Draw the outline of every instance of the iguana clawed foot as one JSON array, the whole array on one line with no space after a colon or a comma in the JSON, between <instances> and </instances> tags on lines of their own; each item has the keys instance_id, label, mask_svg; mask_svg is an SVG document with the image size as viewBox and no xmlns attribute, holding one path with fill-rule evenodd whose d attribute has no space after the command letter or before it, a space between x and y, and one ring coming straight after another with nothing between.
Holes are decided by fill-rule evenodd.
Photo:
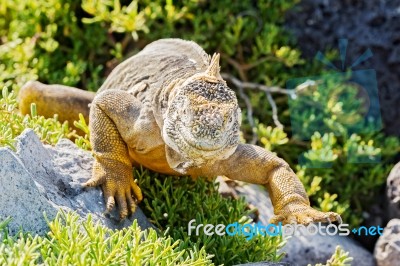
<instances>
[{"instance_id":1,"label":"iguana clawed foot","mask_svg":"<svg viewBox=\"0 0 400 266\"><path fill-rule=\"evenodd\" d=\"M280 222L283 224L293 224L293 223L306 225L311 223L322 222L328 222L330 223L336 221L340 223L343 222L339 214L332 212L324 212L316 210L312 208L308 205L303 203L291 202L279 211L278 211L276 215L270 219L270 223L278 224Z\"/></svg>"},{"instance_id":2,"label":"iguana clawed foot","mask_svg":"<svg viewBox=\"0 0 400 266\"><path fill-rule=\"evenodd\" d=\"M93 187L101 185L103 192L104 197L106 204L106 208L105 215L111 212L117 202L119 210L120 220L124 219L130 214L134 213L136 209L137 204L143 199L142 193L140 188L135 182L132 175L120 173L119 174L115 173L106 177L105 175L99 177L97 176L92 177L91 179L82 185L86 187Z\"/></svg>"}]
</instances>

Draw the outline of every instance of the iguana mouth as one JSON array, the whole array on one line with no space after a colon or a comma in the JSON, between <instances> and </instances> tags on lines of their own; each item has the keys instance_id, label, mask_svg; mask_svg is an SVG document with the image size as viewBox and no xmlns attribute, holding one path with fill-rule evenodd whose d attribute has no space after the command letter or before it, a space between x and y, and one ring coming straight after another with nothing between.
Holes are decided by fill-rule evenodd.
<instances>
[{"instance_id":1,"label":"iguana mouth","mask_svg":"<svg viewBox=\"0 0 400 266\"><path fill-rule=\"evenodd\" d=\"M210 140L211 143L204 143L203 145L192 136L186 127L179 121L175 121L175 123L168 126L164 127L164 140L167 145L174 150L180 154L190 162L191 162L191 165L195 165L199 166L208 161L213 161L226 158L233 152L232 147L227 144L230 142L222 141L213 142Z\"/></svg>"},{"instance_id":2,"label":"iguana mouth","mask_svg":"<svg viewBox=\"0 0 400 266\"><path fill-rule=\"evenodd\" d=\"M210 152L214 152L222 150L226 145L226 141L218 141L216 138L215 140L209 139L200 140L191 135L185 127L179 122L177 124L178 135L179 134L184 142L191 147L201 151Z\"/></svg>"}]
</instances>

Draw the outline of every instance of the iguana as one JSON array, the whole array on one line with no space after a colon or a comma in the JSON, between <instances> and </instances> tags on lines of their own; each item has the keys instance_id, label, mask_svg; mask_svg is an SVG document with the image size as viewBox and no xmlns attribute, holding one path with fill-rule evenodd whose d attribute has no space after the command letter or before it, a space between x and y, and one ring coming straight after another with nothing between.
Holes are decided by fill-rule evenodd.
<instances>
[{"instance_id":1,"label":"iguana","mask_svg":"<svg viewBox=\"0 0 400 266\"><path fill-rule=\"evenodd\" d=\"M325 213L311 208L306 192L301 182L285 161L263 148L253 145L239 143L239 130L241 123L241 112L234 91L230 89L220 75L219 53L211 57L195 42L176 39L162 39L149 44L141 51L120 64L114 69L94 97L78 89L55 85L50 86L35 82L29 82L20 91L20 111L27 113L31 102L38 103L38 112L49 115L58 110L61 119L74 120L79 112L89 115L90 140L95 158L92 178L82 185L89 187L102 185L107 211L111 211L117 202L121 219L134 212L138 201L142 201L142 193L138 185L134 182L132 167L142 166L162 174L213 177L220 175L236 180L264 185L269 192L274 208L275 216L271 219L271 223L294 223L307 224L313 222L340 221L340 216L332 212ZM90 101L90 113L87 106Z\"/></svg>"}]
</instances>

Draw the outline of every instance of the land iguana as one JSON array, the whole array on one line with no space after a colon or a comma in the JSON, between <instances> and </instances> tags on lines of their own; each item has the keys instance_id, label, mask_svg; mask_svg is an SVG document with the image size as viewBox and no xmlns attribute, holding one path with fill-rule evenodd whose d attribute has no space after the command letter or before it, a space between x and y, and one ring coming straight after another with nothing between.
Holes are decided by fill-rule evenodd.
<instances>
[{"instance_id":1,"label":"land iguana","mask_svg":"<svg viewBox=\"0 0 400 266\"><path fill-rule=\"evenodd\" d=\"M178 39L162 39L149 44L140 52L118 65L112 72L95 95L78 89L57 85L45 85L38 82L29 82L21 90L19 95L21 112L29 113L30 102L37 102L38 113L49 116L57 112L62 120L76 120L78 112L89 118L90 139L95 159L92 178L82 185L89 187L102 185L107 211L111 211L117 203L121 220L134 211L137 203L142 200L142 193L139 187L134 181L132 167L142 166L162 174L213 177L220 175L233 179L263 185L267 188L273 204L275 216L271 219L271 223L301 223L341 221L340 216L333 212L322 212L311 208L306 192L301 182L285 161L263 148L253 145L239 143L239 130L241 123L241 112L234 91L230 89L220 75L219 54L210 57L197 43Z\"/></svg>"}]
</instances>

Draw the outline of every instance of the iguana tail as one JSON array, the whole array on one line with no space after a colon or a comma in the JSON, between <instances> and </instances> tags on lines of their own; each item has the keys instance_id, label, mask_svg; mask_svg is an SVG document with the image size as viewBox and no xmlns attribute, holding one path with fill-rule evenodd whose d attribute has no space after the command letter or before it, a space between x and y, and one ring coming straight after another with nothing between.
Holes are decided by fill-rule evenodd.
<instances>
[{"instance_id":1,"label":"iguana tail","mask_svg":"<svg viewBox=\"0 0 400 266\"><path fill-rule=\"evenodd\" d=\"M31 103L35 103L37 107L37 113L48 118L54 117L54 114L58 114L58 119L62 122L67 120L70 126L73 126L73 122L79 120L79 113L82 113L86 120L88 122L89 114L89 104L94 100L95 93L86 91L71 87L60 85L48 85L35 81L30 81L23 86L20 91L18 96L19 102L19 109L22 114L29 114L31 113L30 109Z\"/></svg>"}]
</instances>

